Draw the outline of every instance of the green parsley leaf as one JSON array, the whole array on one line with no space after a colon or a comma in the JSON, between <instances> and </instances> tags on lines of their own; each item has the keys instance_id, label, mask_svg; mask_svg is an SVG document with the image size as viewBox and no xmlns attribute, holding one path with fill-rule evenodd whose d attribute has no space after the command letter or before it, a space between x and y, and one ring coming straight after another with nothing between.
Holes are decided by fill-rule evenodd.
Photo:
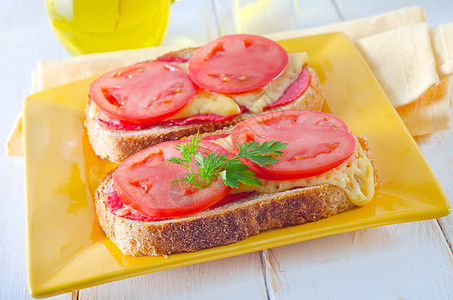
<instances>
[{"instance_id":1,"label":"green parsley leaf","mask_svg":"<svg viewBox=\"0 0 453 300\"><path fill-rule=\"evenodd\" d=\"M224 170L220 174L225 184L230 186L234 188L238 188L240 183L253 186L262 186L261 182L257 176L250 170L248 168L244 163L236 159L232 159Z\"/></svg>"},{"instance_id":2,"label":"green parsley leaf","mask_svg":"<svg viewBox=\"0 0 453 300\"><path fill-rule=\"evenodd\" d=\"M227 163L228 158L226 156L222 156L216 153L210 153L208 156L204 157L198 152L195 156L196 160L197 160L195 164L199 167L197 175L201 179L202 183L202 187L206 187L214 180L224 167Z\"/></svg>"},{"instance_id":3,"label":"green parsley leaf","mask_svg":"<svg viewBox=\"0 0 453 300\"><path fill-rule=\"evenodd\" d=\"M255 141L248 142L243 145L236 144L239 150L237 154L232 158L216 153L211 153L207 156L203 156L198 151L201 139L197 133L189 143L181 143L176 145L175 149L181 152L182 159L173 157L167 159L167 163L175 163L186 167L188 171L184 178L177 179L172 181L173 183L182 182L200 189L207 187L216 177L220 175L226 185L234 188L238 188L240 183L253 186L262 186L260 179L238 158L246 158L256 163L261 166L266 166L278 162L277 156L283 154L282 150L289 144L278 141L266 141L261 144ZM191 162L194 157L195 164L198 168L196 174L191 167Z\"/></svg>"},{"instance_id":4,"label":"green parsley leaf","mask_svg":"<svg viewBox=\"0 0 453 300\"><path fill-rule=\"evenodd\" d=\"M239 149L239 153L235 156L246 158L256 163L261 166L271 165L279 161L278 159L272 156L275 156L283 154L282 150L289 144L278 141L265 141L260 145L257 141L252 141L241 145L236 144Z\"/></svg>"}]
</instances>

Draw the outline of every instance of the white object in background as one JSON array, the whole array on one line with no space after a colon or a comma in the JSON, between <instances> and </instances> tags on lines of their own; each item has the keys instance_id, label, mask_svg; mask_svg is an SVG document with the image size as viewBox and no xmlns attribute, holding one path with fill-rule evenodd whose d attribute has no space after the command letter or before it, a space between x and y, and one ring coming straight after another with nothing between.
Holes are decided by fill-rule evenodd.
<instances>
[{"instance_id":1,"label":"white object in background","mask_svg":"<svg viewBox=\"0 0 453 300\"><path fill-rule=\"evenodd\" d=\"M234 7L236 28L238 33L244 33L263 34L291 30L297 28L297 8L296 1L292 0L234 0ZM277 19L275 16L281 16ZM285 15L285 18L280 17Z\"/></svg>"}]
</instances>

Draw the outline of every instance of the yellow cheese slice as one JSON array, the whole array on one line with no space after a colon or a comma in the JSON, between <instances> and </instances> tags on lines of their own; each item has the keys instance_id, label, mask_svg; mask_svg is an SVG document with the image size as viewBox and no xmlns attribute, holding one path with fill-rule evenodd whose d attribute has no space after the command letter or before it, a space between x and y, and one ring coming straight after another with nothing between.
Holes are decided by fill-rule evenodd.
<instances>
[{"instance_id":1,"label":"yellow cheese slice","mask_svg":"<svg viewBox=\"0 0 453 300\"><path fill-rule=\"evenodd\" d=\"M214 114L222 116L227 116L239 114L241 113L241 109L239 105L231 98L223 94L211 93L203 91L199 91L185 107L177 113L168 119L179 119L201 114Z\"/></svg>"}]
</instances>

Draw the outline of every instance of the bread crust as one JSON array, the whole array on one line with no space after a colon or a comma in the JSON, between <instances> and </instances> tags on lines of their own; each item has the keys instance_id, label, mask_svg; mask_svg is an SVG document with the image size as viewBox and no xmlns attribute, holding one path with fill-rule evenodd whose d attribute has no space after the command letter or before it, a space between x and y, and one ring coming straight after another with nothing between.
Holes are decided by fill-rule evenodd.
<instances>
[{"instance_id":1,"label":"bread crust","mask_svg":"<svg viewBox=\"0 0 453 300\"><path fill-rule=\"evenodd\" d=\"M255 115L249 112L241 114L229 120L222 122L203 122L196 124L177 126L154 126L147 129L130 131L109 129L97 122L89 112L90 105L96 105L88 101L86 109L86 116L85 125L90 142L95 153L99 156L107 159L113 162L119 163L128 157L137 152L146 148L165 141L176 140L197 133L211 132L220 129L236 124ZM308 70L311 78L309 86L302 96L291 103L265 111L266 112L291 109L310 109L320 111L325 100L325 97L318 77L316 72L311 66L307 65ZM166 54L165 56L175 56L189 58L197 48L188 48Z\"/></svg>"},{"instance_id":2,"label":"bread crust","mask_svg":"<svg viewBox=\"0 0 453 300\"><path fill-rule=\"evenodd\" d=\"M191 252L234 243L268 230L302 224L319 220L335 215L354 207L344 191L338 187L328 184L310 187L298 188L273 194L253 194L243 199L212 209L205 210L184 218L150 222L127 219L110 213L105 202L109 193L113 191L112 170L102 181L95 193L95 203L98 220L107 237L112 240L125 255L141 256L150 255L167 255L184 252Z\"/></svg>"}]
</instances>

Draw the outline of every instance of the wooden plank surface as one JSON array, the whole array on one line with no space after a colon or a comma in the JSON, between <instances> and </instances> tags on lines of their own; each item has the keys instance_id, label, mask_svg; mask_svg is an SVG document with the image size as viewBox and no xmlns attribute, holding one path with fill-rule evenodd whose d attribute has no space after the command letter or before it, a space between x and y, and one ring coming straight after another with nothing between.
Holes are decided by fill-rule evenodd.
<instances>
[{"instance_id":1,"label":"wooden plank surface","mask_svg":"<svg viewBox=\"0 0 453 300\"><path fill-rule=\"evenodd\" d=\"M267 272L268 287L272 286L270 299L322 299L453 299L453 261L451 253L435 220L427 221L373 228L314 240L272 249L265 251Z\"/></svg>"},{"instance_id":2,"label":"wooden plank surface","mask_svg":"<svg viewBox=\"0 0 453 300\"><path fill-rule=\"evenodd\" d=\"M103 285L79 291L80 299L142 299L264 299L267 297L260 252L248 254L170 270Z\"/></svg>"},{"instance_id":3,"label":"wooden plank surface","mask_svg":"<svg viewBox=\"0 0 453 300\"><path fill-rule=\"evenodd\" d=\"M453 200L453 129L451 129L416 138L417 143L438 179L451 203ZM453 215L451 214L438 220L439 224L444 235L451 248L453 243ZM453 105L450 109L453 117Z\"/></svg>"},{"instance_id":4,"label":"wooden plank surface","mask_svg":"<svg viewBox=\"0 0 453 300\"><path fill-rule=\"evenodd\" d=\"M186 267L138 277L83 290L77 293L58 296L53 299L67 299L73 297L83 299L122 299L127 298L150 299L229 299L234 298L260 299L341 298L354 299L369 298L452 299L453 275L452 255L445 238L451 243L453 232L453 220L450 216L437 221L428 221L381 227L309 241L231 258ZM2 97L3 125L0 129L0 138L5 142L12 124L30 90L31 74L38 60L65 58L69 56L59 44L47 23L42 1L0 1L0 56L3 73L0 82ZM2 208L0 215L0 299L30 299L27 291L25 261L24 190L23 160L19 158L6 158L2 147L0 163L0 191ZM349 19L368 16L410 5L418 4L425 8L428 21L432 26L452 21L453 2L448 0L424 1L387 0L378 2L353 0L325 0L317 1L296 0L288 1L296 10L296 21L291 26L302 28L312 27ZM168 33L163 44L198 45L223 34L233 33L236 29L234 25L234 1L209 0L187 1L174 2ZM444 188L449 198L453 198L452 180L453 176L453 134L451 130L416 139Z\"/></svg>"},{"instance_id":5,"label":"wooden plank surface","mask_svg":"<svg viewBox=\"0 0 453 300\"><path fill-rule=\"evenodd\" d=\"M31 74L39 59L53 59L69 57L65 50L61 47L48 26L42 1L0 1L0 57L2 74L0 79L1 111L0 141L4 143L7 139L11 128L22 106L22 101L30 93L31 79ZM0 299L32 299L28 292L26 276L25 239L25 229L24 166L22 158L7 158L3 144L0 151L0 201L2 209L0 211ZM57 297L55 299L71 299L71 293Z\"/></svg>"}]
</instances>

